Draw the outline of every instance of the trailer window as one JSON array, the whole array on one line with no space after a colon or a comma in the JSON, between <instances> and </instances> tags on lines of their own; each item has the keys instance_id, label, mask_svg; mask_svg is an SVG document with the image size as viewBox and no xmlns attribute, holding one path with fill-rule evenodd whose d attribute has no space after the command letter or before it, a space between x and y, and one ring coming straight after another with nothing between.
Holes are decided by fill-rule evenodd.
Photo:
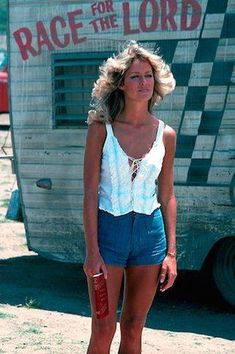
<instances>
[{"instance_id":1,"label":"trailer window","mask_svg":"<svg viewBox=\"0 0 235 354\"><path fill-rule=\"evenodd\" d=\"M102 52L104 53L60 53L52 55L52 86L53 108L53 124L55 128L78 128L87 127L87 113L90 108L91 92L94 82L98 77L98 71L99 67L105 59L110 56L110 53Z\"/></svg>"}]
</instances>

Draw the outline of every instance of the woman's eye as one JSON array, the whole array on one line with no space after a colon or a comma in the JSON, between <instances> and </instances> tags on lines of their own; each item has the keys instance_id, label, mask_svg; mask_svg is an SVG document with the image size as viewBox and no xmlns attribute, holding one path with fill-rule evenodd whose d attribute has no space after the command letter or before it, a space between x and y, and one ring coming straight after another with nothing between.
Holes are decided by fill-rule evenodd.
<instances>
[{"instance_id":1,"label":"woman's eye","mask_svg":"<svg viewBox=\"0 0 235 354\"><path fill-rule=\"evenodd\" d=\"M147 78L151 78L154 76L152 74L148 74L143 77ZM139 77L139 75L135 75L131 76L131 79L138 79Z\"/></svg>"}]
</instances>

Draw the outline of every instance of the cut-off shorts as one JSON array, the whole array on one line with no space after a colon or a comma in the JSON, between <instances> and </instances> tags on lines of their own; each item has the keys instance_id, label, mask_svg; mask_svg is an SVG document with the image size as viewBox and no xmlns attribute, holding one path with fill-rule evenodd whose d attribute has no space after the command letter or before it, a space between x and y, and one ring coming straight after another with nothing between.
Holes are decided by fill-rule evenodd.
<instances>
[{"instance_id":1,"label":"cut-off shorts","mask_svg":"<svg viewBox=\"0 0 235 354\"><path fill-rule=\"evenodd\" d=\"M115 216L110 213L100 209L98 211L98 242L101 256L106 264L124 267L135 265L154 265L161 264L166 255L166 236L161 212L160 208L156 209L149 215L132 211L126 214L119 216Z\"/></svg>"}]
</instances>

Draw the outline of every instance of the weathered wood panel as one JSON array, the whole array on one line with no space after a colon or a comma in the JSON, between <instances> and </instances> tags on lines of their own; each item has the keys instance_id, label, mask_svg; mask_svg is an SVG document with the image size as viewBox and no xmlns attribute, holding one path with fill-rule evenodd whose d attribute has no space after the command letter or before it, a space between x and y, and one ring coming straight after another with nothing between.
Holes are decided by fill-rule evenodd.
<instances>
[{"instance_id":1,"label":"weathered wood panel","mask_svg":"<svg viewBox=\"0 0 235 354\"><path fill-rule=\"evenodd\" d=\"M68 148L67 150L63 148L56 149L50 149L46 150L40 149L35 150L27 149L21 149L20 155L18 157L18 163L23 164L39 164L39 165L43 164L47 165L49 164L62 165L64 169L64 165L79 165L84 157L84 150L80 148Z\"/></svg>"},{"instance_id":2,"label":"weathered wood panel","mask_svg":"<svg viewBox=\"0 0 235 354\"><path fill-rule=\"evenodd\" d=\"M53 193L56 193L64 195L68 194L77 195L75 194L79 195L84 192L83 191L83 183L80 182L82 181L77 179L79 178L71 179L70 178L69 182L63 178L62 179L54 178L53 177L52 184L52 189ZM22 178L21 181L21 188L23 192L23 194L26 193L33 193L31 194L37 193L35 194L40 193L47 194L48 190L43 189L36 186L36 183L35 178L28 178L27 176L27 179Z\"/></svg>"},{"instance_id":3,"label":"weathered wood panel","mask_svg":"<svg viewBox=\"0 0 235 354\"><path fill-rule=\"evenodd\" d=\"M219 42L216 54L215 61L234 61L235 53L235 39L233 38L227 38L225 39L220 39Z\"/></svg>"},{"instance_id":4,"label":"weathered wood panel","mask_svg":"<svg viewBox=\"0 0 235 354\"><path fill-rule=\"evenodd\" d=\"M234 110L235 108L235 86L233 86L231 85L229 89L228 96L226 104L226 110Z\"/></svg>"},{"instance_id":5,"label":"weathered wood panel","mask_svg":"<svg viewBox=\"0 0 235 354\"><path fill-rule=\"evenodd\" d=\"M83 159L86 136L86 129L53 129L52 113L53 109L52 82L52 53L91 52L93 56L102 51L115 52L127 38L146 41L145 45L153 49L159 46L163 55L171 66L177 81L176 90L155 109L155 115L174 128L178 134L177 155L175 162L175 176L178 204L179 266L186 268L200 268L207 253L216 241L224 236L234 234L233 209L234 174L235 96L235 70L232 66L235 52L235 40L231 34L233 30L229 24L231 14L235 14L235 2L231 0L222 13L207 12L208 0L194 1L199 5L197 13L199 20L197 26L191 30L185 30L181 27L185 20L189 25L193 9L183 9L182 1L169 2L169 6L176 4L176 14L169 20L164 20L164 1L113 1L113 11L109 12L92 14L92 6L96 6L94 1L66 2L59 1L9 0L11 93L12 107L12 122L15 152L18 164L18 178L23 197L27 237L31 248L46 256L68 261L82 261L84 253L84 245L82 221L83 175ZM32 46L36 52L35 57L28 51L28 58L24 61L13 34L21 29L23 24L32 35ZM81 27L76 29L78 38L86 38L80 43L74 43L71 29L68 19L68 13L82 8L82 13L76 16L76 21L81 23ZM102 30L98 18L110 14L116 16L116 25ZM52 178L52 190L48 191L36 187L36 180L45 177ZM50 27L55 16L62 16L66 27L57 26L57 31L51 32ZM56 45L54 38L63 43L65 33L69 36L68 44L62 48ZM36 34L39 23L45 30L46 36ZM38 41L44 41L39 50ZM192 250L193 243L195 252L186 252Z\"/></svg>"},{"instance_id":6,"label":"weathered wood panel","mask_svg":"<svg viewBox=\"0 0 235 354\"><path fill-rule=\"evenodd\" d=\"M86 131L82 129L80 130L65 129L61 130L50 130L52 129L44 130L36 129L33 131L28 130L30 129L25 130L21 129L21 130L15 132L15 144L21 148L19 149L42 149L40 148L49 149L53 149L60 148L64 147L65 149L72 148L84 148L86 139Z\"/></svg>"},{"instance_id":7,"label":"weathered wood panel","mask_svg":"<svg viewBox=\"0 0 235 354\"><path fill-rule=\"evenodd\" d=\"M54 178L63 178L68 180L73 179L82 179L83 175L83 165L82 163L79 165L66 165L66 169L64 166L60 165L47 165L41 164L43 165L29 164L22 164L19 173L20 178L26 178L28 177L37 179L45 177Z\"/></svg>"},{"instance_id":8,"label":"weathered wood panel","mask_svg":"<svg viewBox=\"0 0 235 354\"><path fill-rule=\"evenodd\" d=\"M207 90L207 92L205 104L205 110L208 111L212 110L213 111L219 111L224 109L224 104L226 96L227 91L227 87L225 86L209 86Z\"/></svg>"},{"instance_id":9,"label":"weathered wood panel","mask_svg":"<svg viewBox=\"0 0 235 354\"><path fill-rule=\"evenodd\" d=\"M186 96L187 94L187 88L185 87L176 87L173 94L166 96L159 106L158 109L161 113L162 110L168 110L170 109L176 111L180 111L182 112L184 108Z\"/></svg>"},{"instance_id":10,"label":"weathered wood panel","mask_svg":"<svg viewBox=\"0 0 235 354\"><path fill-rule=\"evenodd\" d=\"M47 223L51 225L51 230L53 233L53 224L58 222L61 223L69 224L71 221L77 223L81 224L82 222L82 210L78 208L78 209L72 208L74 209L68 208L69 209L63 208L51 209L43 208L28 208L26 205L25 210L27 218L30 222L34 222ZM32 235L33 237L33 232Z\"/></svg>"},{"instance_id":11,"label":"weathered wood panel","mask_svg":"<svg viewBox=\"0 0 235 354\"><path fill-rule=\"evenodd\" d=\"M53 259L53 258L58 259L65 262L70 262L81 263L84 261L85 251L85 244L82 231L81 232L77 226L75 235L73 232L72 236L67 233L61 233L56 237L54 237L55 233L45 233L38 237L30 237L30 247L37 251L40 255L46 256Z\"/></svg>"},{"instance_id":12,"label":"weathered wood panel","mask_svg":"<svg viewBox=\"0 0 235 354\"><path fill-rule=\"evenodd\" d=\"M51 209L55 210L60 209L64 210L65 209L82 209L83 203L83 195L81 194L75 194L69 195L68 193L64 195L62 194L55 193L54 194L52 190L47 193L40 193L34 194L28 193L24 193L24 200L25 206L26 204L28 208L34 208L43 209L46 205L46 209Z\"/></svg>"},{"instance_id":13,"label":"weathered wood panel","mask_svg":"<svg viewBox=\"0 0 235 354\"><path fill-rule=\"evenodd\" d=\"M19 105L15 105L16 108L14 112L14 118L12 126L14 131L18 129L20 134L20 129L24 128L24 130L29 129L31 130L34 129L37 131L37 129L43 130L51 128L53 123L52 122L52 115L51 110L35 112L24 112L23 107L21 109L21 104L17 104ZM19 135L15 133L16 137Z\"/></svg>"},{"instance_id":14,"label":"weathered wood panel","mask_svg":"<svg viewBox=\"0 0 235 354\"><path fill-rule=\"evenodd\" d=\"M188 208L192 215L194 212L194 208L202 209L199 214L195 213L198 218L203 214L205 215L209 212L213 211L218 214L223 213L227 213L226 208L220 208L221 205L232 207L233 204L231 198L230 191L226 184L224 187L220 185L216 186L188 186L186 189L184 185L175 185L175 191L180 209L183 208ZM179 214L179 218L181 217L182 219L187 218L187 215L183 215ZM213 219L210 219L206 222L213 223ZM233 214L229 217L233 218Z\"/></svg>"}]
</instances>

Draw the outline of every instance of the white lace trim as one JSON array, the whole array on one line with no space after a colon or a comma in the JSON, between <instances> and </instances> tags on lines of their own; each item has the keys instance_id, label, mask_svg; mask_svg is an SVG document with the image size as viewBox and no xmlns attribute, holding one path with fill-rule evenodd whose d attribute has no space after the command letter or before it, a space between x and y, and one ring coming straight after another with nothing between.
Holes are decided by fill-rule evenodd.
<instances>
[{"instance_id":1,"label":"white lace trim","mask_svg":"<svg viewBox=\"0 0 235 354\"><path fill-rule=\"evenodd\" d=\"M162 134L156 134L158 135L150 151L144 156L140 158L134 158L127 155L120 146L118 141L112 132L110 124L106 124L107 130L106 140L104 146L105 152L108 159L108 167L110 175L111 183L110 189L111 205L112 210L109 209L102 198L101 209L111 212L115 215L121 215L131 210L137 209L149 214L149 210L154 206L159 205L154 191L150 187L154 185L154 180L160 172L164 152L161 147L161 153L157 153L159 139ZM143 186L149 186L147 189Z\"/></svg>"},{"instance_id":2,"label":"white lace trim","mask_svg":"<svg viewBox=\"0 0 235 354\"><path fill-rule=\"evenodd\" d=\"M131 161L131 165L129 164L130 166L131 178L132 184L135 179L140 168L143 158L140 158L136 159L129 156L127 156L129 161Z\"/></svg>"},{"instance_id":3,"label":"white lace trim","mask_svg":"<svg viewBox=\"0 0 235 354\"><path fill-rule=\"evenodd\" d=\"M111 197L113 209L117 210L121 209L122 205L120 201L120 193L121 185L125 185L127 190L127 193L131 194L131 189L128 190L129 185L129 181L126 180L129 179L129 164L123 159L123 155L117 154L118 161L120 164L120 166L117 162L115 156L115 151L118 147L118 146L112 143L109 146L110 150L109 157L109 165L111 177L112 185ZM125 202L127 201L126 199Z\"/></svg>"}]
</instances>

